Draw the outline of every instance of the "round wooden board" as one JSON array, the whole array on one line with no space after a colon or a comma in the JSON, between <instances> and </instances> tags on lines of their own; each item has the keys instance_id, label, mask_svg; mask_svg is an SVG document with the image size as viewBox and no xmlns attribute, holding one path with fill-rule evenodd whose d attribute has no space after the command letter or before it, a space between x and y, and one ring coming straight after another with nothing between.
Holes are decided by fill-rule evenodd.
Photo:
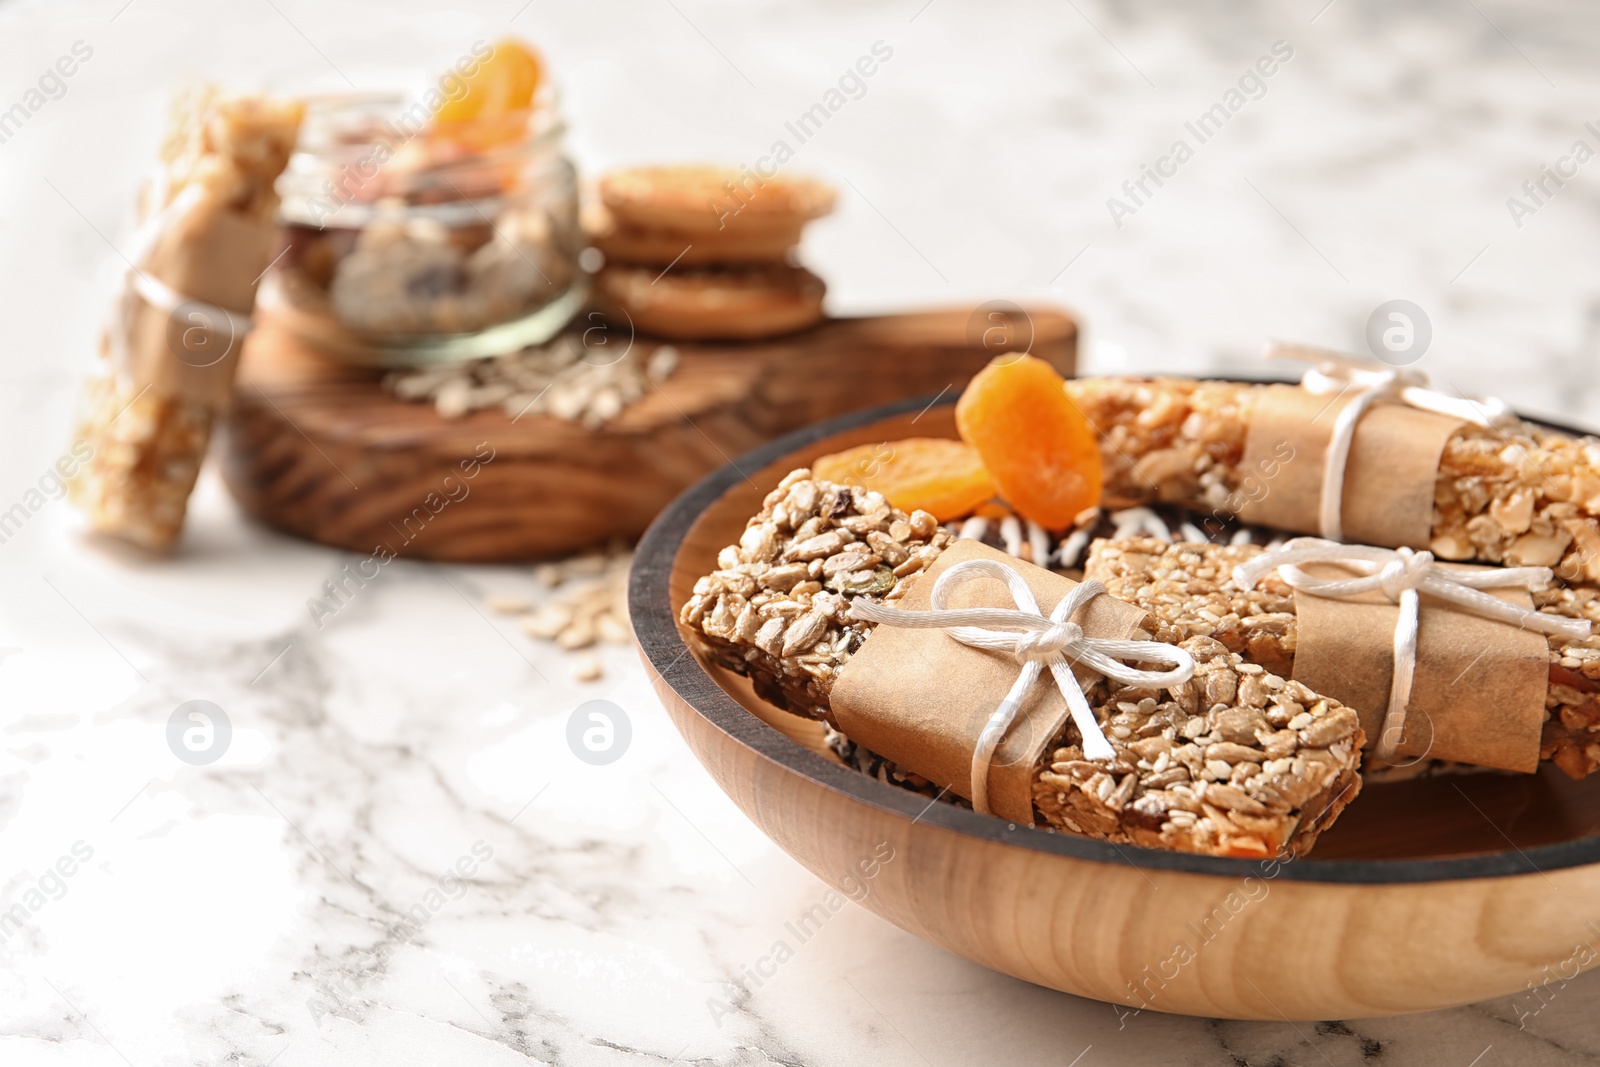
<instances>
[{"instance_id":1,"label":"round wooden board","mask_svg":"<svg viewBox=\"0 0 1600 1067\"><path fill-rule=\"evenodd\" d=\"M241 358L233 410L221 428L220 446L225 481L247 514L282 530L349 551L455 561L510 561L562 555L608 539L637 537L661 509L702 476L766 441L823 419L909 397L955 394L996 353L1026 347L1070 376L1075 364L1077 328L1060 310L1038 309L994 319L985 307L828 321L802 333L766 342L739 344L678 343L679 369L611 423L597 430L536 414L513 420L497 407L446 421L428 404L401 401L380 387L378 373L321 358L268 321L251 334Z\"/></svg>"},{"instance_id":2,"label":"round wooden board","mask_svg":"<svg viewBox=\"0 0 1600 1067\"><path fill-rule=\"evenodd\" d=\"M640 649L658 693L681 734L717 782L767 835L819 877L842 891L861 884L860 862L893 849L893 859L878 863L862 905L918 936L991 968L1045 986L1138 1009L1227 1018L1318 1020L1432 1010L1520 991L1600 959L1600 775L1575 783L1547 764L1535 775L1466 775L1367 786L1309 857L1283 864L1205 857L1122 846L1016 826L892 787L841 765L820 744L821 727L762 704L745 682L689 654L674 611L784 473L827 451L913 435L954 435L952 409L943 403L924 413L906 407L840 419L773 443L706 479L670 506L641 541L630 580L630 610Z\"/></svg>"}]
</instances>

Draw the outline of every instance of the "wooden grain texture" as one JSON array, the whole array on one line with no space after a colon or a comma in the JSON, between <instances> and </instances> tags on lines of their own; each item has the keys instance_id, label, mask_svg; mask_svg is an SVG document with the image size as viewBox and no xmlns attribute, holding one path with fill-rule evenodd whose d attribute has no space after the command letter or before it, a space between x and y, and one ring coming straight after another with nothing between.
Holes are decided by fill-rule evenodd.
<instances>
[{"instance_id":1,"label":"wooden grain texture","mask_svg":"<svg viewBox=\"0 0 1600 1067\"><path fill-rule=\"evenodd\" d=\"M613 422L598 430L531 414L514 422L497 408L446 421L427 404L402 402L380 389L375 372L327 361L267 322L250 336L242 358L233 409L222 429L220 447L225 480L247 514L287 532L366 555L382 544L399 556L460 561L505 561L561 555L614 537L635 538L667 503L702 476L756 446L802 426L891 401L948 391L951 396L996 353L1031 343L1031 351L1069 375L1074 367L1077 332L1073 319L1058 311L1032 308L1014 329L983 333L987 317L964 309L836 320L792 337L754 344L679 344L680 368ZM490 453L460 500L440 505L461 483L460 464Z\"/></svg>"},{"instance_id":2,"label":"wooden grain texture","mask_svg":"<svg viewBox=\"0 0 1600 1067\"><path fill-rule=\"evenodd\" d=\"M629 589L633 622L653 683L676 727L717 782L767 835L825 882L842 889L860 861L887 843L895 853L872 880L864 906L918 936L993 969L1048 987L1140 1009L1229 1018L1316 1020L1431 1010L1526 990L1600 956L1600 777L1572 783L1549 768L1529 776L1476 775L1367 787L1310 857L1282 865L1158 852L1017 827L887 786L816 754L804 729L778 731L766 723L789 716L762 706L746 684L686 653L673 611L782 473L826 451L913 433L913 411L776 443L739 463L748 479L722 471L669 508L641 543ZM914 433L953 433L950 407L940 405L915 420Z\"/></svg>"}]
</instances>

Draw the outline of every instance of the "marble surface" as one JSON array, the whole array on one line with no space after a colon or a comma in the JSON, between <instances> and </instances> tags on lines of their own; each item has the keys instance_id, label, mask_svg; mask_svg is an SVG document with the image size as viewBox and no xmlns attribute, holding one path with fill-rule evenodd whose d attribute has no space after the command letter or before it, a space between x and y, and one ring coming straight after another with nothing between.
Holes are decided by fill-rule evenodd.
<instances>
[{"instance_id":1,"label":"marble surface","mask_svg":"<svg viewBox=\"0 0 1600 1067\"><path fill-rule=\"evenodd\" d=\"M487 592L539 594L528 568L393 565L321 626L306 605L349 559L247 524L208 474L179 554L154 562L83 537L65 503L46 501L0 547L0 910L22 903L28 922L0 940L0 1063L11 1065L618 1064L1333 1064L1565 1065L1600 1061L1600 975L1568 982L1539 1006L1525 995L1429 1015L1297 1025L1134 1016L985 972L847 906L757 990L734 997L729 987L826 889L755 831L710 782L671 729L629 652L609 650L603 682L575 683L571 660L478 610ZM1376 304L1405 297L1427 311L1435 339L1422 365L1464 390L1494 391L1530 409L1591 421L1600 334L1598 162L1514 220L1506 202L1600 121L1599 19L1581 2L1017 3L1002 11L952 0L786 4L686 0L311 4L310 0L8 0L0 4L0 110L80 40L93 55L0 146L0 511L24 499L67 446L77 382L89 367L134 183L152 154L167 92L194 75L289 88L415 84L473 42L515 30L543 44L564 87L575 156L589 170L632 160L711 157L753 162L877 40L894 54L790 164L839 182L842 208L807 241L841 311L1023 297L1065 302L1084 316L1092 370L1246 367L1267 335L1357 348ZM1293 50L1259 94L1116 227L1107 205L1279 40ZM611 700L632 725L627 752L604 767L580 762L566 740L569 716L589 699ZM168 747L168 718L190 699L221 706L234 732L218 762L191 767Z\"/></svg>"}]
</instances>

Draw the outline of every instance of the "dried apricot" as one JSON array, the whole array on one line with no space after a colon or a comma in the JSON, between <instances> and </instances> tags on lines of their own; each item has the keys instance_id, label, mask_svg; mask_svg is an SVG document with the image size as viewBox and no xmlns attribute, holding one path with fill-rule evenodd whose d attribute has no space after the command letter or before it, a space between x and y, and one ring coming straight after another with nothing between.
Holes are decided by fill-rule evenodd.
<instances>
[{"instance_id":1,"label":"dried apricot","mask_svg":"<svg viewBox=\"0 0 1600 1067\"><path fill-rule=\"evenodd\" d=\"M486 151L517 139L526 133L528 113L543 76L539 57L521 42L509 38L498 42L472 73L461 77L464 92L441 102L434 112L434 132L441 136L479 151Z\"/></svg>"},{"instance_id":2,"label":"dried apricot","mask_svg":"<svg viewBox=\"0 0 1600 1067\"><path fill-rule=\"evenodd\" d=\"M978 451L1000 494L1021 515L1051 529L1067 528L1081 511L1100 502L1103 475L1101 457L1093 429L1067 395L1062 377L1047 363L1034 357L1008 354L999 357L976 375L957 402L956 421L961 437Z\"/></svg>"},{"instance_id":3,"label":"dried apricot","mask_svg":"<svg viewBox=\"0 0 1600 1067\"><path fill-rule=\"evenodd\" d=\"M915 438L865 445L821 457L812 464L813 477L822 480L858 486L882 493L893 506L903 511L925 510L942 522L962 517L995 494L995 488L976 450L957 440L932 438Z\"/></svg>"},{"instance_id":4,"label":"dried apricot","mask_svg":"<svg viewBox=\"0 0 1600 1067\"><path fill-rule=\"evenodd\" d=\"M495 118L525 110L530 106L541 77L539 59L525 44L509 38L498 42L472 73L462 78L466 90L458 97L444 100L435 111L435 119L442 123L456 123Z\"/></svg>"}]
</instances>

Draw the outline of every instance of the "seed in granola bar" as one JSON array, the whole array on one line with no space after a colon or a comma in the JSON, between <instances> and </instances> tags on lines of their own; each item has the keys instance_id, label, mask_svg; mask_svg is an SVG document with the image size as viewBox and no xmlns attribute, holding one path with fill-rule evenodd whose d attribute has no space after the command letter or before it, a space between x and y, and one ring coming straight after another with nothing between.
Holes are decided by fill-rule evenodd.
<instances>
[{"instance_id":1,"label":"seed in granola bar","mask_svg":"<svg viewBox=\"0 0 1600 1067\"><path fill-rule=\"evenodd\" d=\"M781 617L776 617L770 619L761 626L754 639L754 644L763 651L775 656L781 655L784 634L786 629L786 620Z\"/></svg>"},{"instance_id":2,"label":"seed in granola bar","mask_svg":"<svg viewBox=\"0 0 1600 1067\"><path fill-rule=\"evenodd\" d=\"M1221 741L1245 745L1255 744L1258 730L1265 729L1267 724L1264 716L1256 709L1244 707L1229 707L1210 717L1210 729Z\"/></svg>"},{"instance_id":3,"label":"seed in granola bar","mask_svg":"<svg viewBox=\"0 0 1600 1067\"><path fill-rule=\"evenodd\" d=\"M1205 677L1205 700L1212 705L1230 705L1237 695L1239 683L1237 677L1230 671L1222 670L1208 673Z\"/></svg>"},{"instance_id":4,"label":"seed in granola bar","mask_svg":"<svg viewBox=\"0 0 1600 1067\"><path fill-rule=\"evenodd\" d=\"M740 556L744 562L768 562L776 558L778 547L777 531L763 524L749 527L740 538Z\"/></svg>"},{"instance_id":5,"label":"seed in granola bar","mask_svg":"<svg viewBox=\"0 0 1600 1067\"><path fill-rule=\"evenodd\" d=\"M1264 816L1270 814L1267 808L1238 787L1219 783L1208 786L1205 794L1206 800L1233 813L1241 813L1247 815Z\"/></svg>"},{"instance_id":6,"label":"seed in granola bar","mask_svg":"<svg viewBox=\"0 0 1600 1067\"><path fill-rule=\"evenodd\" d=\"M826 558L823 567L824 576L829 577L844 572L867 569L877 565L881 560L871 552L868 546L859 542L848 546L842 551Z\"/></svg>"},{"instance_id":7,"label":"seed in granola bar","mask_svg":"<svg viewBox=\"0 0 1600 1067\"><path fill-rule=\"evenodd\" d=\"M815 612L811 612L797 618L784 633L781 655L787 657L797 655L806 651L815 645L826 629L826 618Z\"/></svg>"},{"instance_id":8,"label":"seed in granola bar","mask_svg":"<svg viewBox=\"0 0 1600 1067\"><path fill-rule=\"evenodd\" d=\"M808 562L812 560L821 560L836 553L842 549L849 535L839 530L831 530L805 539L787 549L784 554L788 559Z\"/></svg>"},{"instance_id":9,"label":"seed in granola bar","mask_svg":"<svg viewBox=\"0 0 1600 1067\"><path fill-rule=\"evenodd\" d=\"M1299 735L1300 741L1304 745L1316 748L1324 747L1351 735L1356 731L1359 722L1355 712L1349 708L1341 707L1318 718L1311 724L1301 729Z\"/></svg>"},{"instance_id":10,"label":"seed in granola bar","mask_svg":"<svg viewBox=\"0 0 1600 1067\"><path fill-rule=\"evenodd\" d=\"M763 588L786 593L806 579L808 570L805 564L797 562L779 565L769 568L760 574L757 580Z\"/></svg>"},{"instance_id":11,"label":"seed in granola bar","mask_svg":"<svg viewBox=\"0 0 1600 1067\"><path fill-rule=\"evenodd\" d=\"M1242 762L1257 762L1264 758L1264 753L1256 749L1231 742L1216 742L1206 746L1204 753L1207 761L1220 760L1230 764L1238 764Z\"/></svg>"}]
</instances>

